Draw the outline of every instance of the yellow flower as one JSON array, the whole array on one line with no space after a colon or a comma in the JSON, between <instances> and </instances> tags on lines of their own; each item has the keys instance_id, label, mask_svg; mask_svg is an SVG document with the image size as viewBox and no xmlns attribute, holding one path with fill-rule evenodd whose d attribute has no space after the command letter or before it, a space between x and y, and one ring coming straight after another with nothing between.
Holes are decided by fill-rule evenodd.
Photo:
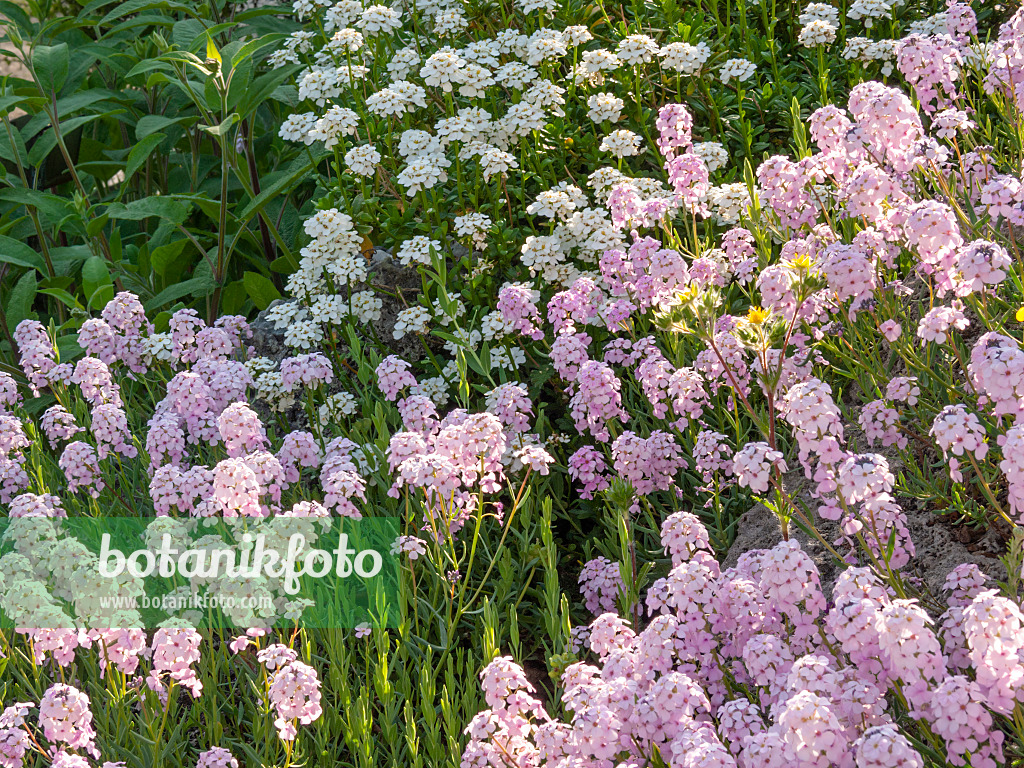
<instances>
[{"instance_id":1,"label":"yellow flower","mask_svg":"<svg viewBox=\"0 0 1024 768\"><path fill-rule=\"evenodd\" d=\"M1020 322L1024 322L1024 305L1018 309L1015 315L1016 320Z\"/></svg>"},{"instance_id":2,"label":"yellow flower","mask_svg":"<svg viewBox=\"0 0 1024 768\"><path fill-rule=\"evenodd\" d=\"M770 311L764 309L758 306L752 306L748 311L746 321L748 324L756 326L761 324L770 316Z\"/></svg>"},{"instance_id":3,"label":"yellow flower","mask_svg":"<svg viewBox=\"0 0 1024 768\"><path fill-rule=\"evenodd\" d=\"M803 272L810 271L812 264L808 254L798 254L787 262L786 266L794 270Z\"/></svg>"}]
</instances>

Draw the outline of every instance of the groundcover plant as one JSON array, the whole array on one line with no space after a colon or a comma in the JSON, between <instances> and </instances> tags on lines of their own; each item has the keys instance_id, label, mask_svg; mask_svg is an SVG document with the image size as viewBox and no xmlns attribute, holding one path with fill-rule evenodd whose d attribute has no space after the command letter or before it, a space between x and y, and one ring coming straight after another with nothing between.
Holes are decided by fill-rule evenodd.
<instances>
[{"instance_id":1,"label":"groundcover plant","mask_svg":"<svg viewBox=\"0 0 1024 768\"><path fill-rule=\"evenodd\" d=\"M0 406L0 764L4 768L319 766L886 768L1024 765L1024 257L1024 9L992 2L633 2L400 0L391 6L314 0L252 10L133 0L72 10L0 3L0 11L36 36L7 35L32 77L6 81L2 221L5 298ZM192 575L169 595L200 589L222 601L216 621L186 602L153 621L143 576L126 567L110 577L82 525L128 520L139 548L196 537L201 551L243 556L257 533L283 542L287 523L312 536L332 525L396 524L379 556L396 564L392 590L362 595L366 614L312 618L325 591L296 594L282 574ZM139 109L195 109L188 132L145 140ZM133 29L159 29L175 13L174 34L126 64L109 51ZM78 164L62 137L93 123L92 160ZM131 109L107 111L61 123L62 110L119 98ZM198 182L183 192L160 152L171 149ZM164 103L144 95L173 81L185 101ZM132 169L116 194L107 189L111 162ZM40 182L51 148L64 180ZM74 89L104 81L123 90L82 96ZM18 125L6 111L19 104L34 116ZM237 247L251 270L228 268Z\"/></svg>"}]
</instances>

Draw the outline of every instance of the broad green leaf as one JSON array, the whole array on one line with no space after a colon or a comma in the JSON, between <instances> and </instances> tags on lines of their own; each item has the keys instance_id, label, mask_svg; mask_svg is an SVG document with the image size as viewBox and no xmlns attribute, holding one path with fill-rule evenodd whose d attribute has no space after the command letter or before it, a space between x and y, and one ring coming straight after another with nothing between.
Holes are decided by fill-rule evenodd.
<instances>
[{"instance_id":1,"label":"broad green leaf","mask_svg":"<svg viewBox=\"0 0 1024 768\"><path fill-rule=\"evenodd\" d=\"M150 217L157 217L171 221L177 224L182 223L188 214L189 207L169 197L151 196L125 204L117 203L110 204L107 209L107 213L112 219L133 220L140 220Z\"/></svg>"},{"instance_id":2,"label":"broad green leaf","mask_svg":"<svg viewBox=\"0 0 1024 768\"><path fill-rule=\"evenodd\" d=\"M28 271L20 278L8 295L6 305L4 309L5 319L9 329L14 329L22 321L35 316L31 309L37 293L37 280L35 271Z\"/></svg>"},{"instance_id":3,"label":"broad green leaf","mask_svg":"<svg viewBox=\"0 0 1024 768\"><path fill-rule=\"evenodd\" d=\"M175 23L173 27L172 36L172 43L177 49L187 50L191 49L194 42L201 36L205 34L205 28L200 20L194 19L185 19Z\"/></svg>"},{"instance_id":4,"label":"broad green leaf","mask_svg":"<svg viewBox=\"0 0 1024 768\"><path fill-rule=\"evenodd\" d=\"M247 293L259 310L264 310L275 300L282 297L273 282L268 278L256 272L246 271L243 276L243 282Z\"/></svg>"},{"instance_id":5,"label":"broad green leaf","mask_svg":"<svg viewBox=\"0 0 1024 768\"><path fill-rule=\"evenodd\" d=\"M70 246L50 248L50 257L57 275L67 275L73 272L78 265L88 259L92 254L88 245L84 244Z\"/></svg>"},{"instance_id":6,"label":"broad green leaf","mask_svg":"<svg viewBox=\"0 0 1024 768\"><path fill-rule=\"evenodd\" d=\"M165 276L168 266L174 261L179 258L188 240L183 238L167 244L154 248L150 255L150 260L153 271L161 277Z\"/></svg>"},{"instance_id":7,"label":"broad green leaf","mask_svg":"<svg viewBox=\"0 0 1024 768\"><path fill-rule=\"evenodd\" d=\"M145 164L149 156L159 145L166 136L162 133L153 133L148 135L134 146L129 154L125 169L125 183Z\"/></svg>"},{"instance_id":8,"label":"broad green leaf","mask_svg":"<svg viewBox=\"0 0 1024 768\"><path fill-rule=\"evenodd\" d=\"M0 261L20 266L38 270L41 274L46 275L47 269L43 256L22 242L5 236L0 236Z\"/></svg>"},{"instance_id":9,"label":"broad green leaf","mask_svg":"<svg viewBox=\"0 0 1024 768\"><path fill-rule=\"evenodd\" d=\"M52 194L21 187L12 187L0 190L0 200L19 203L26 205L34 206L50 225L61 221L69 215L75 215L71 201Z\"/></svg>"},{"instance_id":10,"label":"broad green leaf","mask_svg":"<svg viewBox=\"0 0 1024 768\"><path fill-rule=\"evenodd\" d=\"M81 275L86 294L91 296L97 289L103 286L111 284L112 281L106 261L100 256L91 256L83 265Z\"/></svg>"},{"instance_id":11,"label":"broad green leaf","mask_svg":"<svg viewBox=\"0 0 1024 768\"><path fill-rule=\"evenodd\" d=\"M68 76L70 59L69 49L65 42L54 46L36 46L32 53L32 63L41 87L45 93L56 93L61 89Z\"/></svg>"}]
</instances>

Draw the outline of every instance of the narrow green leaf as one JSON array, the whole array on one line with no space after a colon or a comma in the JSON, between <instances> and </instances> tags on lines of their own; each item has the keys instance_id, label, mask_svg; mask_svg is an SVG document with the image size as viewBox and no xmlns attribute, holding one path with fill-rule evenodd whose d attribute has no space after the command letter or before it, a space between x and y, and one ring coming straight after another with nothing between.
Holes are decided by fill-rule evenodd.
<instances>
[{"instance_id":1,"label":"narrow green leaf","mask_svg":"<svg viewBox=\"0 0 1024 768\"><path fill-rule=\"evenodd\" d=\"M151 153L158 147L165 137L164 133L153 133L148 135L134 146L129 154L126 165L124 182L126 183L146 162Z\"/></svg>"}]
</instances>

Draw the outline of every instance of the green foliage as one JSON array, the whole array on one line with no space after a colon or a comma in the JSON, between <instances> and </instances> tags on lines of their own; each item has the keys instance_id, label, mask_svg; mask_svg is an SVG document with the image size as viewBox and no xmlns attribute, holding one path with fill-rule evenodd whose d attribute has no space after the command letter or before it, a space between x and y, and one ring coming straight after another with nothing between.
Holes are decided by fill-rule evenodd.
<instances>
[{"instance_id":1,"label":"green foliage","mask_svg":"<svg viewBox=\"0 0 1024 768\"><path fill-rule=\"evenodd\" d=\"M295 75L295 67L268 67L264 59L292 26L269 8L242 10L226 2L100 2L65 9L47 1L30 3L24 11L5 1L5 38L28 76L5 78L0 85L0 302L6 309L0 335L0 355L10 356L12 329L25 317L53 318L58 334L74 332L81 320L78 308L101 309L117 290L132 290L153 310L192 306L212 320L221 314L247 313L280 293L282 276L268 269L276 260L295 265L296 228L281 228L307 206L312 187L307 178L316 160L277 138L277 129L294 100L294 89L282 85Z\"/></svg>"}]
</instances>

